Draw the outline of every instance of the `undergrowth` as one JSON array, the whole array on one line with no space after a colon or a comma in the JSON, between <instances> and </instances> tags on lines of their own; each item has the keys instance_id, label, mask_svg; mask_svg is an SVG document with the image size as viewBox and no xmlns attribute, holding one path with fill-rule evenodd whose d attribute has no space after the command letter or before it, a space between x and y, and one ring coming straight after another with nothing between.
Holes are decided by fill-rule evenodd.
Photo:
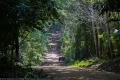
<instances>
[{"instance_id":1,"label":"undergrowth","mask_svg":"<svg viewBox=\"0 0 120 80\"><path fill-rule=\"evenodd\" d=\"M100 64L104 62L103 61L97 58L91 58L87 59L74 61L69 64L69 66L74 67L88 67L96 64Z\"/></svg>"},{"instance_id":2,"label":"undergrowth","mask_svg":"<svg viewBox=\"0 0 120 80\"><path fill-rule=\"evenodd\" d=\"M0 78L25 78L23 79L32 78L44 78L48 76L45 72L41 70L37 70L37 71L32 69L31 67L25 67L18 65L16 65L12 63L7 64L9 63L5 64L6 63L2 64L1 63L0 70Z\"/></svg>"}]
</instances>

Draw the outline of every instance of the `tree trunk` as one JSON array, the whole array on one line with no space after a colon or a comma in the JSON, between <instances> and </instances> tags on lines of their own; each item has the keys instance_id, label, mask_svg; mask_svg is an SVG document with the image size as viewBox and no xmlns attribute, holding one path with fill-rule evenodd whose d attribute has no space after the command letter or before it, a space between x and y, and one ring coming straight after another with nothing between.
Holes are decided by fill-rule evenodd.
<instances>
[{"instance_id":1,"label":"tree trunk","mask_svg":"<svg viewBox=\"0 0 120 80\"><path fill-rule=\"evenodd\" d=\"M75 38L75 60L79 60L80 58L80 28L77 28L77 30ZM79 27L79 26L78 25L78 27Z\"/></svg>"},{"instance_id":2,"label":"tree trunk","mask_svg":"<svg viewBox=\"0 0 120 80\"><path fill-rule=\"evenodd\" d=\"M98 54L97 50L98 52L97 47L97 41L96 34L95 23L94 18L94 14L93 5L92 8L91 14L92 18L92 30L93 36L94 40L93 38L95 49L96 56Z\"/></svg>"},{"instance_id":3,"label":"tree trunk","mask_svg":"<svg viewBox=\"0 0 120 80\"><path fill-rule=\"evenodd\" d=\"M106 26L107 34L108 46L107 45L108 50L107 55L109 59L112 59L112 48L111 50L112 45L111 47L112 44L110 36L111 32L110 34L110 23L106 23L107 25ZM109 11L107 15L106 16L108 21L109 14L110 16Z\"/></svg>"},{"instance_id":4,"label":"tree trunk","mask_svg":"<svg viewBox=\"0 0 120 80\"><path fill-rule=\"evenodd\" d=\"M15 59L17 60L14 60L18 62L20 60L19 49L19 37L18 39L19 33L19 27L18 26L14 26L16 27L15 30L15 50L16 58Z\"/></svg>"}]
</instances>

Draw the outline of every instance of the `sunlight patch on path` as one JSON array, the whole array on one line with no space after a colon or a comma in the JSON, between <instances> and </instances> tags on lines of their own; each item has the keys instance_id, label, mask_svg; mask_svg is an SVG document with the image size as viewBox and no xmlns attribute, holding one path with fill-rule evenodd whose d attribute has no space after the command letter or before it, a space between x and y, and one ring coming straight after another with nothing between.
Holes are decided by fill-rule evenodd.
<instances>
[{"instance_id":1,"label":"sunlight patch on path","mask_svg":"<svg viewBox=\"0 0 120 80\"><path fill-rule=\"evenodd\" d=\"M56 46L58 44L56 43L50 43L47 45L52 46Z\"/></svg>"}]
</instances>

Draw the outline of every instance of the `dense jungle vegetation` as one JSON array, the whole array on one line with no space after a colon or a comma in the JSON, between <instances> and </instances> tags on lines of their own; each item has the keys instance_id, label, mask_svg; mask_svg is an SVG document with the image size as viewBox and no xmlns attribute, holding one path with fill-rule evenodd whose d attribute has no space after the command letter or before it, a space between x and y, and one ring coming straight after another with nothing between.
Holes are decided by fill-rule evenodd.
<instances>
[{"instance_id":1,"label":"dense jungle vegetation","mask_svg":"<svg viewBox=\"0 0 120 80\"><path fill-rule=\"evenodd\" d=\"M0 0L0 77L33 77L33 74L36 74L38 78L39 77L44 77L47 75L46 74L40 71L34 71L32 70L32 66L41 66L42 64L43 57L44 53L48 51L48 46L50 34L50 29L54 30L52 31L59 30L60 34L59 45L60 46L58 52L63 56L65 65L69 66L86 67L99 64L98 68L101 70L111 71L113 72L120 73L120 17L120 0ZM27 75L30 74L30 76Z\"/></svg>"}]
</instances>

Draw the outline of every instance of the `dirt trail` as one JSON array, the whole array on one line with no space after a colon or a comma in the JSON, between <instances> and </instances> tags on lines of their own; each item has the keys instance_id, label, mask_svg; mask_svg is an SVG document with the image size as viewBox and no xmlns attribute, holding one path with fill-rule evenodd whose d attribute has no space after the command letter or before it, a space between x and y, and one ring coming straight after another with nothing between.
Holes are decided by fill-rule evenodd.
<instances>
[{"instance_id":1,"label":"dirt trail","mask_svg":"<svg viewBox=\"0 0 120 80\"><path fill-rule=\"evenodd\" d=\"M120 74L116 74L111 72L100 71L92 70L94 69L82 68L73 68L65 66L43 66L38 69L43 69L45 73L46 72L49 76L43 79L39 79L42 80L120 80Z\"/></svg>"},{"instance_id":2,"label":"dirt trail","mask_svg":"<svg viewBox=\"0 0 120 80\"><path fill-rule=\"evenodd\" d=\"M107 72L104 71L104 72L93 70L95 69L81 68L73 68L65 66L64 65L63 63L59 62L59 58L61 55L59 53L59 41L60 35L59 31L55 31L54 33L54 30L51 34L50 38L49 39L49 45L48 43L49 48L48 52L45 53L44 57L43 66L42 66L36 69L40 70L38 69L43 69L45 72L49 74L49 76L48 77L44 79L39 79L42 80L120 80L120 75L118 74Z\"/></svg>"},{"instance_id":3,"label":"dirt trail","mask_svg":"<svg viewBox=\"0 0 120 80\"><path fill-rule=\"evenodd\" d=\"M48 43L48 50L44 55L43 66L49 66L47 67L52 66L61 66L64 64L59 61L59 59L60 55L61 56L59 53L59 49L60 45L59 44L60 32L58 31L52 31L50 34L49 40Z\"/></svg>"}]
</instances>

